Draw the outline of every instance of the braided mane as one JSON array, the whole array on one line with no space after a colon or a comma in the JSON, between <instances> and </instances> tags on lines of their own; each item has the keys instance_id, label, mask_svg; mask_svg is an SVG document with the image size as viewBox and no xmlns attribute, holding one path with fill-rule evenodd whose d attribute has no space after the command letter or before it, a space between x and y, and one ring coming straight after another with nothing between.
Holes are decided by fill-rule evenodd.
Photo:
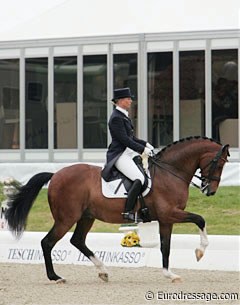
<instances>
[{"instance_id":1,"label":"braided mane","mask_svg":"<svg viewBox=\"0 0 240 305\"><path fill-rule=\"evenodd\" d=\"M188 137L179 139L178 141L174 141L174 142L169 144L159 151L159 152L154 156L159 158L163 153L171 147L180 143L183 143L189 141L201 139L204 140L208 140L212 142L214 142L220 145L222 145L221 143L211 138L210 138L203 136L190 136Z\"/></svg>"}]
</instances>

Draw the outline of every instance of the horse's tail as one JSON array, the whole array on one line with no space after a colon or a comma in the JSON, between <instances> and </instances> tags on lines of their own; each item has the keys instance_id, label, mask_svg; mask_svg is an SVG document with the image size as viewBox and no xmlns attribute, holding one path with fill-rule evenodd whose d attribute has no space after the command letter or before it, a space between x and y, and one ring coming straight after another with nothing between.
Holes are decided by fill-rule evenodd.
<instances>
[{"instance_id":1,"label":"horse's tail","mask_svg":"<svg viewBox=\"0 0 240 305\"><path fill-rule=\"evenodd\" d=\"M35 175L30 179L26 185L19 187L16 193L10 196L10 200L8 202L8 207L5 214L6 219L8 223L9 228L16 237L20 237L22 234L26 226L27 217L32 206L37 196L44 184L45 184L51 179L54 174L52 173L44 172Z\"/></svg>"}]
</instances>

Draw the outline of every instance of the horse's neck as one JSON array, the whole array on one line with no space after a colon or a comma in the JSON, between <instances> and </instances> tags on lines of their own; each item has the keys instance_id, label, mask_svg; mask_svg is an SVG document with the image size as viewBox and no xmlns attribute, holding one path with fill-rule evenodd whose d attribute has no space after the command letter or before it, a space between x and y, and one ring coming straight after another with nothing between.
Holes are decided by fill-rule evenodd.
<instances>
[{"instance_id":1,"label":"horse's neck","mask_svg":"<svg viewBox=\"0 0 240 305\"><path fill-rule=\"evenodd\" d=\"M194 174L199 166L199 162L201 157L206 150L206 146L205 148L204 145L182 145L182 147L174 147L168 151L167 150L161 159L161 160L173 166L177 169L182 169L180 170L185 171L189 174L195 175Z\"/></svg>"}]
</instances>

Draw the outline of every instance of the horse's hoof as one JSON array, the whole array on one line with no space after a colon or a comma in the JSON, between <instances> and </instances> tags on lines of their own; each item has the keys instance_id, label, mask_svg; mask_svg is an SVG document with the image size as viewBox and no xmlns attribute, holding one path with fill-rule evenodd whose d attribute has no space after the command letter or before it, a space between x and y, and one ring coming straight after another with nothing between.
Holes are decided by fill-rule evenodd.
<instances>
[{"instance_id":1,"label":"horse's hoof","mask_svg":"<svg viewBox=\"0 0 240 305\"><path fill-rule=\"evenodd\" d=\"M183 280L179 277L172 279L172 283L181 283L182 281Z\"/></svg>"},{"instance_id":2,"label":"horse's hoof","mask_svg":"<svg viewBox=\"0 0 240 305\"><path fill-rule=\"evenodd\" d=\"M196 249L195 252L196 258L198 262L202 257L203 257L204 253L202 250L198 249Z\"/></svg>"},{"instance_id":3,"label":"horse's hoof","mask_svg":"<svg viewBox=\"0 0 240 305\"><path fill-rule=\"evenodd\" d=\"M56 279L56 284L65 284L66 283L66 279L61 278L57 280Z\"/></svg>"},{"instance_id":4,"label":"horse's hoof","mask_svg":"<svg viewBox=\"0 0 240 305\"><path fill-rule=\"evenodd\" d=\"M108 282L108 274L106 273L99 273L98 276L99 274L99 279L100 277L103 281Z\"/></svg>"}]
</instances>

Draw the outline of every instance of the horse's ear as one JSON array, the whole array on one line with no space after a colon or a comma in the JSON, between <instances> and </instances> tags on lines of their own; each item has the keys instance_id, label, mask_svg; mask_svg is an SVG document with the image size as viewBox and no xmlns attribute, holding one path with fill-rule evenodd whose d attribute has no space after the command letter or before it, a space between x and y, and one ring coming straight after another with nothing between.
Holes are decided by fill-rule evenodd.
<instances>
[{"instance_id":1,"label":"horse's ear","mask_svg":"<svg viewBox=\"0 0 240 305\"><path fill-rule=\"evenodd\" d=\"M230 156L229 149L229 144L227 144L222 147L222 152L225 152L227 149L227 156Z\"/></svg>"}]
</instances>

